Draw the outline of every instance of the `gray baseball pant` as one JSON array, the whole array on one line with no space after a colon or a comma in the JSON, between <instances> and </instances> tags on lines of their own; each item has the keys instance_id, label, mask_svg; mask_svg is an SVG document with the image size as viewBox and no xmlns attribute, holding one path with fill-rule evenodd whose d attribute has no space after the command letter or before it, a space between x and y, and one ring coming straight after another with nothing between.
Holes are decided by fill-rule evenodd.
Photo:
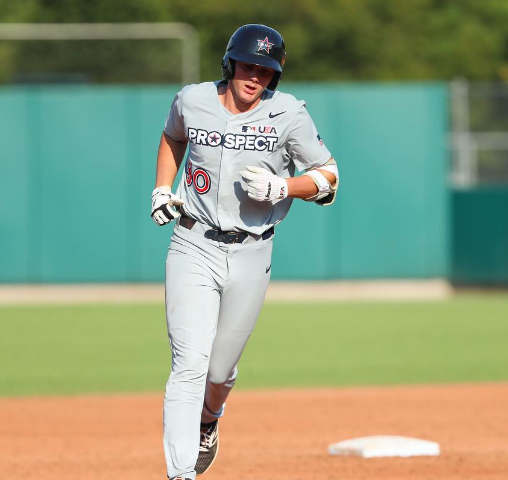
<instances>
[{"instance_id":1,"label":"gray baseball pant","mask_svg":"<svg viewBox=\"0 0 508 480\"><path fill-rule=\"evenodd\" d=\"M164 401L164 434L163 439L168 478L182 475L186 478L195 479L195 464L198 456L200 436L200 422L208 423L222 416L226 399L235 382L238 362L248 339L253 330L264 300L271 272L272 237L265 240L249 237L241 244L226 244L204 238L204 233L209 227L197 222L191 231L177 224L174 231L166 262L166 312L168 333L172 351L172 370L166 386Z\"/></svg>"}]
</instances>

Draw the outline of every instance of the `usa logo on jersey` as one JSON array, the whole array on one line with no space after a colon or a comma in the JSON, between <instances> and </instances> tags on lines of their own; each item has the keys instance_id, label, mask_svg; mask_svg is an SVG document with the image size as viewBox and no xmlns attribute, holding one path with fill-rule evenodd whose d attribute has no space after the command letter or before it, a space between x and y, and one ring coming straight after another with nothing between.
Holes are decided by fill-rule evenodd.
<instances>
[{"instance_id":1,"label":"usa logo on jersey","mask_svg":"<svg viewBox=\"0 0 508 480\"><path fill-rule=\"evenodd\" d=\"M273 126L262 126L264 125L257 126L243 125L242 128L242 132L257 132L261 134L277 134L277 129Z\"/></svg>"}]
</instances>

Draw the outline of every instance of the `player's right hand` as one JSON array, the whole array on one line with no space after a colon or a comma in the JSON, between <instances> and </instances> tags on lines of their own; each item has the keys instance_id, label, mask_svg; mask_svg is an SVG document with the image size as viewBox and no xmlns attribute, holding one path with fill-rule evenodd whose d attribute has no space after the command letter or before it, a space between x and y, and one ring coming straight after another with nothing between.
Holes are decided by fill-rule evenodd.
<instances>
[{"instance_id":1,"label":"player's right hand","mask_svg":"<svg viewBox=\"0 0 508 480\"><path fill-rule=\"evenodd\" d=\"M184 205L184 203L181 199L171 192L171 188L168 186L162 186L153 190L152 195L152 210L151 215L154 221L160 226L165 225L178 218L181 214L171 207Z\"/></svg>"}]
</instances>

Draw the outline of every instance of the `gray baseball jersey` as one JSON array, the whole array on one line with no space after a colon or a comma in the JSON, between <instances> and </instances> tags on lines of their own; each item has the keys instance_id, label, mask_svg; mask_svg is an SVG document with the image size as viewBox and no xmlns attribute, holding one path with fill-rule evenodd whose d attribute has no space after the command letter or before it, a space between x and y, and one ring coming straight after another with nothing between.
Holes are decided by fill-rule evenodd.
<instances>
[{"instance_id":1,"label":"gray baseball jersey","mask_svg":"<svg viewBox=\"0 0 508 480\"><path fill-rule=\"evenodd\" d=\"M297 100L292 95L265 90L259 104L253 109L244 113L233 115L220 103L217 93L218 82L206 82L185 87L177 94L167 117L164 132L176 141L189 141L189 150L183 175L177 193L185 203L183 209L187 215L201 222L225 231L244 231L255 234L260 234L281 221L286 215L293 199L288 198L273 205L269 202L257 202L249 198L241 182L240 172L247 166L256 166L265 168L280 176L287 177L293 176L296 170L301 171L320 166L327 162L331 154L320 139L315 126L305 107L305 102Z\"/></svg>"}]
</instances>

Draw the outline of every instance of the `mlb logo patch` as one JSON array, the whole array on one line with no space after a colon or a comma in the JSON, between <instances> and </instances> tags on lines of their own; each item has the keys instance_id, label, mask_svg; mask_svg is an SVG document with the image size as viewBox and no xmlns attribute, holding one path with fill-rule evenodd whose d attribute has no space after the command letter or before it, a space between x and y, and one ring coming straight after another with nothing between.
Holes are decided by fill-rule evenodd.
<instances>
[{"instance_id":1,"label":"mlb logo patch","mask_svg":"<svg viewBox=\"0 0 508 480\"><path fill-rule=\"evenodd\" d=\"M320 145L323 146L323 142L319 134L317 134L317 139Z\"/></svg>"}]
</instances>

